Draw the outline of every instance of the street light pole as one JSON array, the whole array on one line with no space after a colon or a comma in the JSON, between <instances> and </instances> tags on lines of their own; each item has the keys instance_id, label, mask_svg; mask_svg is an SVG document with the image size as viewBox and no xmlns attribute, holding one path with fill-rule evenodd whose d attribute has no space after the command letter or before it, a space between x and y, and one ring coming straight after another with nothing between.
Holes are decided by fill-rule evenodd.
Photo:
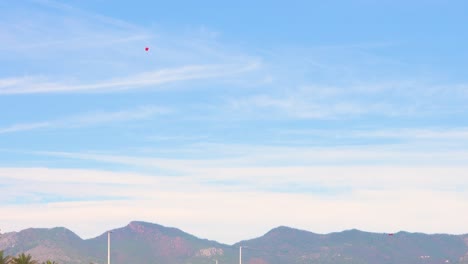
<instances>
[{"instance_id":1,"label":"street light pole","mask_svg":"<svg viewBox=\"0 0 468 264\"><path fill-rule=\"evenodd\" d=\"M240 246L239 249L239 264L242 264L242 246Z\"/></svg>"},{"instance_id":2,"label":"street light pole","mask_svg":"<svg viewBox=\"0 0 468 264\"><path fill-rule=\"evenodd\" d=\"M108 231L108 264L110 264L110 237L111 231Z\"/></svg>"}]
</instances>

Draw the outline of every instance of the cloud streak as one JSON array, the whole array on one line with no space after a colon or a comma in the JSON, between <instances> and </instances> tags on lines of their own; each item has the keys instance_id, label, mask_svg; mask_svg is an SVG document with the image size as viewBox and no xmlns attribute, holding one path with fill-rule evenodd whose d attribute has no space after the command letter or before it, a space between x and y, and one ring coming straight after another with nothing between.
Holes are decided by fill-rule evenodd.
<instances>
[{"instance_id":1,"label":"cloud streak","mask_svg":"<svg viewBox=\"0 0 468 264\"><path fill-rule=\"evenodd\" d=\"M336 139L394 139L402 141L428 141L435 140L440 142L461 144L467 142L468 142L468 128L464 127L450 128L427 128L422 127L418 128L400 128L384 129L380 128L376 129L359 129L339 130L329 129L331 130L309 129L287 129L277 132L284 137L314 137L325 138L331 136Z\"/></svg>"},{"instance_id":2,"label":"cloud streak","mask_svg":"<svg viewBox=\"0 0 468 264\"><path fill-rule=\"evenodd\" d=\"M9 126L1 128L0 129L0 134L10 133L17 132L33 130L44 128L51 127L53 124L49 122L39 122L35 123L22 123L16 124Z\"/></svg>"},{"instance_id":3,"label":"cloud streak","mask_svg":"<svg viewBox=\"0 0 468 264\"><path fill-rule=\"evenodd\" d=\"M236 174L242 174L242 170L237 173L232 173L239 168L252 168L252 172L266 170L272 175L277 175L273 170L278 169L283 175L278 175L278 180L287 175L287 167L294 173L283 179L288 179L296 174L296 167L300 175L307 175L307 171L301 171L301 168L320 167L328 168L335 165L337 169L353 166L357 168L364 166L375 166L388 171L392 166L410 168L424 167L437 169L438 168L452 168L456 169L464 168L468 157L468 152L463 148L440 150L439 146L435 150L430 148L420 149L416 146L406 145L395 146L339 147L292 147L270 146L247 146L225 145L203 146L198 144L199 152L194 153L194 158L187 158L183 159L145 156L137 155L120 155L89 153L57 152L35 152L31 154L81 160L124 165L135 168L161 169L175 175L186 175L196 177L207 175L218 175L219 180L236 180ZM215 158L199 158L205 152L210 152ZM419 172L414 175L423 175L428 172ZM252 179L258 179L259 175L254 174ZM268 179L268 174L264 174L265 179Z\"/></svg>"},{"instance_id":4,"label":"cloud streak","mask_svg":"<svg viewBox=\"0 0 468 264\"><path fill-rule=\"evenodd\" d=\"M43 82L28 77L23 79L11 78L0 80L0 94L22 94L45 93L87 92L110 92L122 90L129 90L152 86L156 86L169 83L193 80L217 78L225 76L233 75L254 70L259 67L259 63L254 62L244 65L196 65L177 68L158 70L150 72L142 73L119 79L113 79L101 82L91 84L73 85L69 85L61 83Z\"/></svg>"},{"instance_id":5,"label":"cloud streak","mask_svg":"<svg viewBox=\"0 0 468 264\"><path fill-rule=\"evenodd\" d=\"M126 122L137 120L149 119L157 115L163 115L168 113L171 111L167 108L152 106L144 106L133 109L111 112L95 112L71 116L59 119L40 122L28 123L20 123L5 127L0 128L0 134L12 133L16 132L29 131L41 129L75 128L91 126L96 126L113 123Z\"/></svg>"},{"instance_id":6,"label":"cloud streak","mask_svg":"<svg viewBox=\"0 0 468 264\"><path fill-rule=\"evenodd\" d=\"M431 115L444 116L451 113L456 115L467 110L464 102L468 97L463 84L458 84L442 86L428 83L421 81L406 82L376 83L364 82L357 84L351 82L347 84L335 85L294 85L281 89L276 89L231 99L227 105L231 111L239 112L251 118L264 119L309 119L326 120L349 119L364 117L373 117L377 116L386 118L401 117L411 118L420 117L426 117ZM452 105L446 105L449 100Z\"/></svg>"}]
</instances>

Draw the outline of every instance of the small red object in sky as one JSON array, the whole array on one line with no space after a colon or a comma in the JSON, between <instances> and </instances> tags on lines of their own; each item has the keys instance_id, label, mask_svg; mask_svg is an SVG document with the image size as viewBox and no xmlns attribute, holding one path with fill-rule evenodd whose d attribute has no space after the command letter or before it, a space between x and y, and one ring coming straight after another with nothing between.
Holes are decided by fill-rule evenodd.
<instances>
[{"instance_id":1,"label":"small red object in sky","mask_svg":"<svg viewBox=\"0 0 468 264\"><path fill-rule=\"evenodd\" d=\"M145 51L149 51L149 47L145 47Z\"/></svg>"}]
</instances>

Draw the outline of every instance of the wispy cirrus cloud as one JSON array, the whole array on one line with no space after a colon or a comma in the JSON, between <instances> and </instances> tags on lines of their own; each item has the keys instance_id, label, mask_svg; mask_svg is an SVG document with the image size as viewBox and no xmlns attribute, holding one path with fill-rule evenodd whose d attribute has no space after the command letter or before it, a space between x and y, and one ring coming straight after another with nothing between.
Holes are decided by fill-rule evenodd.
<instances>
[{"instance_id":1,"label":"wispy cirrus cloud","mask_svg":"<svg viewBox=\"0 0 468 264\"><path fill-rule=\"evenodd\" d=\"M433 115L459 114L467 110L465 102L468 94L465 84L446 85L442 86L421 81L397 81L386 83L374 83L366 82L335 85L293 85L287 89L274 89L264 92L258 92L229 100L227 105L231 110L242 113L246 116L263 119L277 118L281 119L346 119L369 116L392 117L423 117Z\"/></svg>"},{"instance_id":2,"label":"wispy cirrus cloud","mask_svg":"<svg viewBox=\"0 0 468 264\"><path fill-rule=\"evenodd\" d=\"M38 52L35 48L42 48L40 53L46 53L51 56L55 50L56 53L63 54L59 51L81 48L91 48L104 45L108 46L119 42L138 41L153 38L153 34L143 28L121 20L93 13L56 1L35 0L15 3L8 11L4 9L0 23L4 25L0 30L4 42L0 44L0 50L21 51L30 55ZM51 28L50 25L56 25Z\"/></svg>"},{"instance_id":3,"label":"wispy cirrus cloud","mask_svg":"<svg viewBox=\"0 0 468 264\"><path fill-rule=\"evenodd\" d=\"M4 14L0 11L0 35L0 56L5 60L22 59L21 76L14 75L15 71L6 71L0 75L0 95L79 92L110 92L158 86L185 81L218 79L236 76L257 70L262 66L259 59L229 51L217 45L215 41L195 41L196 36L182 36L161 34L151 28L146 28L116 19L84 11L69 5L54 1L31 1L36 4L23 8L20 2L17 7ZM143 51L146 46L151 47L149 52ZM49 15L50 9L59 11ZM206 34L205 28L200 34ZM37 63L39 57L42 65Z\"/></svg>"},{"instance_id":4,"label":"wispy cirrus cloud","mask_svg":"<svg viewBox=\"0 0 468 264\"><path fill-rule=\"evenodd\" d=\"M235 99L230 102L232 109L236 111L243 111L250 117L249 113L252 114L258 118L280 118L285 119L289 118L306 119L332 119L367 114L381 107L380 105L366 106L356 102L348 102L344 101L340 102L334 102L314 100L308 100L299 96L291 95L285 97L265 95L259 95L250 97L242 99Z\"/></svg>"},{"instance_id":5,"label":"wispy cirrus cloud","mask_svg":"<svg viewBox=\"0 0 468 264\"><path fill-rule=\"evenodd\" d=\"M287 129L277 132L284 137L292 136L293 137L332 137L336 139L342 138L359 139L394 139L410 141L416 141L439 140L448 143L456 142L461 143L468 141L468 128L464 127L451 127L447 128L429 127L405 128L394 128L384 129L380 128L366 129L348 129L344 130L332 129Z\"/></svg>"},{"instance_id":6,"label":"wispy cirrus cloud","mask_svg":"<svg viewBox=\"0 0 468 264\"><path fill-rule=\"evenodd\" d=\"M363 131L365 130L351 132L350 134L359 137L391 138L411 140L442 140L447 142L451 142L456 141L462 143L468 141L468 128L455 128L443 129L439 128L429 129L420 128L416 129L410 129L406 128L402 129L377 130L373 131Z\"/></svg>"},{"instance_id":7,"label":"wispy cirrus cloud","mask_svg":"<svg viewBox=\"0 0 468 264\"><path fill-rule=\"evenodd\" d=\"M190 80L206 79L215 78L237 74L254 70L261 65L256 62L243 65L204 65L184 66L180 68L165 69L142 73L124 78L120 78L88 84L75 85L71 84L58 83L43 81L29 77L25 78L8 78L0 81L0 94L20 94L43 93L85 92L109 92L121 90L129 90L152 86L156 86L168 83L185 81Z\"/></svg>"},{"instance_id":8,"label":"wispy cirrus cloud","mask_svg":"<svg viewBox=\"0 0 468 264\"><path fill-rule=\"evenodd\" d=\"M10 133L17 132L26 131L44 128L50 127L53 124L49 122L38 122L36 123L22 123L16 124L9 126L1 128L0 129L0 134Z\"/></svg>"},{"instance_id":9,"label":"wispy cirrus cloud","mask_svg":"<svg viewBox=\"0 0 468 264\"><path fill-rule=\"evenodd\" d=\"M223 168L228 169L238 167L270 167L293 166L364 166L368 165L383 166L425 166L458 167L463 166L468 158L468 153L463 143L453 144L455 140L443 145L439 142L434 142L404 141L393 144L377 144L322 146L304 144L295 146L289 145L269 145L251 144L247 145L225 144L217 144L213 143L188 145L180 150L179 154L184 155L185 159L168 158L163 154L152 154L144 151L143 155L137 153L133 155L115 155L111 153L75 152L57 152L45 151L33 152L37 155L41 155L106 163L124 165L130 168L146 168L152 170L162 169L177 175L182 175L186 173L186 168L196 169L211 168ZM228 172L218 173L220 178L231 173Z\"/></svg>"},{"instance_id":10,"label":"wispy cirrus cloud","mask_svg":"<svg viewBox=\"0 0 468 264\"><path fill-rule=\"evenodd\" d=\"M122 27L132 29L136 29L137 27L135 25L119 19L101 15L80 9L76 7L59 1L49 0L30 0L30 2L38 4L47 7L62 11L66 11L79 14L82 17L86 17L99 20L104 23L111 24L118 27Z\"/></svg>"},{"instance_id":11,"label":"wispy cirrus cloud","mask_svg":"<svg viewBox=\"0 0 468 264\"><path fill-rule=\"evenodd\" d=\"M133 109L111 112L92 112L79 115L75 115L64 118L40 122L24 123L20 123L0 128L0 134L28 131L40 129L76 128L90 126L97 126L111 123L126 122L138 120L148 119L158 115L163 115L171 112L168 108L152 106L143 106Z\"/></svg>"}]
</instances>

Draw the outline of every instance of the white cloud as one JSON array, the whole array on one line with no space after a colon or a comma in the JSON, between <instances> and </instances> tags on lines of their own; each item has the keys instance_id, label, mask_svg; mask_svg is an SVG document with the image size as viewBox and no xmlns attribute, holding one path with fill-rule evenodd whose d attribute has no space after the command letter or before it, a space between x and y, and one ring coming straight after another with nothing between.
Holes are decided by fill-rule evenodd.
<instances>
[{"instance_id":1,"label":"white cloud","mask_svg":"<svg viewBox=\"0 0 468 264\"><path fill-rule=\"evenodd\" d=\"M44 128L50 127L53 124L49 122L38 122L36 123L22 123L13 125L6 127L0 128L0 134L17 132L26 131Z\"/></svg>"},{"instance_id":2,"label":"white cloud","mask_svg":"<svg viewBox=\"0 0 468 264\"><path fill-rule=\"evenodd\" d=\"M208 29L204 27L197 36L201 34L201 44L194 36L168 35L162 35L150 27L142 27L116 19L84 11L56 1L40 0L35 1L46 8L40 8L36 5L31 5L26 8L13 8L9 10L0 10L0 35L2 39L0 43L0 58L10 61L22 60L21 67L24 77L10 77L4 73L0 78L0 95L17 94L82 92L113 92L119 90L128 90L159 86L176 82L225 78L254 71L260 67L259 60L239 53L229 51L212 41L213 36L206 37ZM145 46L150 46L150 52L143 51ZM56 8L61 12L54 12ZM21 7L22 3L16 3Z\"/></svg>"},{"instance_id":3,"label":"white cloud","mask_svg":"<svg viewBox=\"0 0 468 264\"><path fill-rule=\"evenodd\" d=\"M122 122L134 120L148 119L157 115L167 114L172 111L167 108L163 107L149 106L142 106L135 109L125 110L113 112L98 112L90 113L82 115L72 116L66 119L67 121L63 121L64 126L84 126L116 122Z\"/></svg>"},{"instance_id":4,"label":"white cloud","mask_svg":"<svg viewBox=\"0 0 468 264\"><path fill-rule=\"evenodd\" d=\"M224 146L223 150L228 152L219 152L216 159L177 159L83 153L49 152L40 152L35 154L124 165L139 168L160 169L204 183L216 185L224 188L223 183L237 183L240 187L262 190L272 190L285 191L288 183L293 183L289 186L292 192L301 191L301 188L325 188L325 191L340 192L346 189L404 189L413 188L449 190L456 188L468 188L468 183L463 176L467 173L466 160L468 156L468 152L448 151L442 153L420 152L405 150L398 151L394 150L350 149L345 148L332 150L328 149L300 148L284 147L256 148L242 147L237 150L238 154L232 156L232 150L225 150L230 146Z\"/></svg>"},{"instance_id":5,"label":"white cloud","mask_svg":"<svg viewBox=\"0 0 468 264\"><path fill-rule=\"evenodd\" d=\"M466 142L468 139L468 128L464 127L443 128L431 127L427 128L422 127L418 128L400 128L384 129L380 128L372 129L349 129L345 130L327 129L286 129L279 132L283 137L293 136L291 137L327 137L357 139L393 139L409 141L430 141L434 142L435 140L449 144L454 143L460 144Z\"/></svg>"},{"instance_id":6,"label":"white cloud","mask_svg":"<svg viewBox=\"0 0 468 264\"><path fill-rule=\"evenodd\" d=\"M391 116L404 114L408 114L408 110L403 109L395 110L392 105L382 102L366 102L362 100L347 100L325 96L325 98L321 97L327 92L322 91L320 95L304 94L293 89L282 95L275 95L267 94L251 96L242 99L237 98L230 101L230 106L232 110L244 112L250 119L252 116L263 118L276 118L315 119L333 119L366 115L382 115Z\"/></svg>"},{"instance_id":7,"label":"white cloud","mask_svg":"<svg viewBox=\"0 0 468 264\"><path fill-rule=\"evenodd\" d=\"M67 226L83 237L97 236L106 230L122 226L132 220L144 220L181 228L196 235L229 243L257 236L275 226L286 225L322 233L351 228L382 232L391 232L401 230L428 232L466 233L467 215L459 213L468 210L468 197L466 192L456 191L446 187L468 186L466 176L467 168L452 169L412 168L353 167L343 168L283 168L279 169L263 168L239 168L232 170L203 172L199 177L172 177L71 169L19 168L0 168L0 179L19 195L39 193L60 196L66 194L70 202L44 202L39 199L36 203L0 205L3 216L0 221L3 231L19 230L28 227ZM307 186L332 186L349 185L352 191L335 195L312 192L292 193L259 191L255 188L268 184L284 185L290 183L295 183ZM229 172L239 180L248 182L254 188L228 186L215 186L203 183L203 179L210 178L214 180ZM87 198L86 201L73 201L73 198ZM8 198L2 191L3 199ZM125 199L115 199L116 195Z\"/></svg>"},{"instance_id":8,"label":"white cloud","mask_svg":"<svg viewBox=\"0 0 468 264\"><path fill-rule=\"evenodd\" d=\"M132 30L142 30L135 25L119 19L98 14L83 10L71 5L66 4L62 2L50 0L33 0L31 1L42 5L48 7L56 9L61 11L79 15L79 16L87 19L88 20L96 20L102 23L116 27L120 28L124 28Z\"/></svg>"},{"instance_id":9,"label":"white cloud","mask_svg":"<svg viewBox=\"0 0 468 264\"><path fill-rule=\"evenodd\" d=\"M370 131L360 131L350 132L356 136L366 137L389 138L409 139L418 140L448 140L452 141L459 140L468 140L468 129L466 128L433 129L428 129L421 128L417 129L397 129Z\"/></svg>"},{"instance_id":10,"label":"white cloud","mask_svg":"<svg viewBox=\"0 0 468 264\"><path fill-rule=\"evenodd\" d=\"M163 107L147 106L142 106L137 108L112 112L92 112L59 119L40 122L28 123L21 123L1 128L0 129L0 134L34 130L48 128L52 129L63 128L72 128L99 125L120 122L125 122L135 120L149 119L157 115L161 115L169 113L169 109Z\"/></svg>"},{"instance_id":11,"label":"white cloud","mask_svg":"<svg viewBox=\"0 0 468 264\"><path fill-rule=\"evenodd\" d=\"M153 168L161 168L176 171L186 168L253 166L280 166L284 165L291 166L322 166L333 165L340 166L353 164L354 166L372 164L376 165L421 166L440 166L447 167L465 165L468 158L468 153L464 147L463 142L454 145L455 140L446 142L442 140L435 142L406 142L399 144L388 144L337 146L284 146L217 144L198 144L185 147L183 151L190 151L193 159L170 159L145 155L118 155L98 153L48 152L37 152L38 155L47 155L51 156L119 164L138 167ZM202 159L208 154L212 159Z\"/></svg>"},{"instance_id":12,"label":"white cloud","mask_svg":"<svg viewBox=\"0 0 468 264\"><path fill-rule=\"evenodd\" d=\"M5 79L0 79L0 89L3 88L9 87L20 84L25 83L30 79L28 78L3 78Z\"/></svg>"},{"instance_id":13,"label":"white cloud","mask_svg":"<svg viewBox=\"0 0 468 264\"><path fill-rule=\"evenodd\" d=\"M131 41L139 41L152 38L153 34L143 28L124 21L88 12L63 3L54 1L36 0L38 1L31 1L40 5L19 2L11 5L11 9L0 10L2 15L0 22L4 26L0 29L4 42L0 44L0 50L4 49L9 51L20 52L30 55L47 53L49 55L53 55L54 51L65 50L80 48L90 48L104 45L109 46L116 43Z\"/></svg>"},{"instance_id":14,"label":"white cloud","mask_svg":"<svg viewBox=\"0 0 468 264\"><path fill-rule=\"evenodd\" d=\"M422 117L430 115L446 115L452 113L459 113L466 110L466 85L462 84L456 84L442 86L422 81L398 81L388 82L384 81L374 82L367 81L355 82L357 81L336 85L303 85L307 80L299 80L299 85L295 79L287 84L276 84L275 88L247 95L229 100L229 110L242 113L248 118L275 119L346 119L365 116L394 117ZM278 74L276 78L290 78L290 76Z\"/></svg>"},{"instance_id":15,"label":"white cloud","mask_svg":"<svg viewBox=\"0 0 468 264\"><path fill-rule=\"evenodd\" d=\"M169 83L191 80L206 79L222 77L254 70L259 67L259 63L254 62L244 65L202 65L184 66L179 68L165 69L133 75L125 78L114 79L90 84L84 84L78 85L48 82L41 82L30 77L23 79L8 78L4 80L0 80L0 94L19 94L42 93L79 92L110 92L120 90L130 90L150 86L156 86Z\"/></svg>"}]
</instances>

